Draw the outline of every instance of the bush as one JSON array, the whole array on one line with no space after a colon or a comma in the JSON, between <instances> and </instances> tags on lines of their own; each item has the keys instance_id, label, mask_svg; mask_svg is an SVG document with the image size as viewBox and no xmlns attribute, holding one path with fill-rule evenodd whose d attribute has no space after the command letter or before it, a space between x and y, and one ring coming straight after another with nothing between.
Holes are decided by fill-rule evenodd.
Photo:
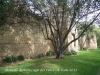
<instances>
[{"instance_id":1,"label":"bush","mask_svg":"<svg viewBox=\"0 0 100 75\"><path fill-rule=\"evenodd\" d=\"M44 57L44 54L38 54L37 58L39 58Z\"/></svg>"},{"instance_id":2,"label":"bush","mask_svg":"<svg viewBox=\"0 0 100 75\"><path fill-rule=\"evenodd\" d=\"M83 50L88 50L88 48L86 47L84 47Z\"/></svg>"},{"instance_id":3,"label":"bush","mask_svg":"<svg viewBox=\"0 0 100 75\"><path fill-rule=\"evenodd\" d=\"M97 47L100 48L100 46Z\"/></svg>"},{"instance_id":4,"label":"bush","mask_svg":"<svg viewBox=\"0 0 100 75\"><path fill-rule=\"evenodd\" d=\"M72 55L72 53L68 51L69 52L65 52L62 54L67 55L69 55L67 56Z\"/></svg>"},{"instance_id":5,"label":"bush","mask_svg":"<svg viewBox=\"0 0 100 75\"><path fill-rule=\"evenodd\" d=\"M65 52L62 54L70 56L71 55L77 55L77 52L74 50L69 51Z\"/></svg>"},{"instance_id":6,"label":"bush","mask_svg":"<svg viewBox=\"0 0 100 75\"><path fill-rule=\"evenodd\" d=\"M6 56L3 60L4 63L8 63L15 62L17 61L17 57L12 56L10 57L9 55L7 58Z\"/></svg>"},{"instance_id":7,"label":"bush","mask_svg":"<svg viewBox=\"0 0 100 75\"><path fill-rule=\"evenodd\" d=\"M5 57L3 60L4 63L11 63L12 62L12 58L10 57Z\"/></svg>"},{"instance_id":8,"label":"bush","mask_svg":"<svg viewBox=\"0 0 100 75\"><path fill-rule=\"evenodd\" d=\"M17 57L12 56L12 58L11 56L12 62L16 62L17 61Z\"/></svg>"},{"instance_id":9,"label":"bush","mask_svg":"<svg viewBox=\"0 0 100 75\"><path fill-rule=\"evenodd\" d=\"M77 52L73 50L71 50L71 54L73 55L77 55Z\"/></svg>"},{"instance_id":10,"label":"bush","mask_svg":"<svg viewBox=\"0 0 100 75\"><path fill-rule=\"evenodd\" d=\"M46 54L46 56L53 56L54 54L54 52L52 51L48 51Z\"/></svg>"},{"instance_id":11,"label":"bush","mask_svg":"<svg viewBox=\"0 0 100 75\"><path fill-rule=\"evenodd\" d=\"M15 62L18 60L16 59L20 60L24 60L23 56L17 56L19 57L12 56L8 56L4 58L3 61L4 63L8 63Z\"/></svg>"},{"instance_id":12,"label":"bush","mask_svg":"<svg viewBox=\"0 0 100 75\"><path fill-rule=\"evenodd\" d=\"M25 59L26 58L22 55L19 55L18 57L17 55L17 59L21 61L24 61Z\"/></svg>"}]
</instances>

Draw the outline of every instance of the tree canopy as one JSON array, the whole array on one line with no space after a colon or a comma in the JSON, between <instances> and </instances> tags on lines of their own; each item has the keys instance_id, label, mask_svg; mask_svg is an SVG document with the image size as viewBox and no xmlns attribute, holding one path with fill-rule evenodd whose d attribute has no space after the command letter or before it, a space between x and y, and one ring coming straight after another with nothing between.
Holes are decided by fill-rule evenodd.
<instances>
[{"instance_id":1,"label":"tree canopy","mask_svg":"<svg viewBox=\"0 0 100 75\"><path fill-rule=\"evenodd\" d=\"M27 1L25 0L0 0L0 25L3 25L6 21L9 16L13 14L14 14L20 17L22 15L23 15L22 7L23 8L21 5L22 5Z\"/></svg>"},{"instance_id":2,"label":"tree canopy","mask_svg":"<svg viewBox=\"0 0 100 75\"><path fill-rule=\"evenodd\" d=\"M7 17L11 14L12 10L14 7L13 8L14 3L14 0L0 0L0 25L3 25L6 21Z\"/></svg>"}]
</instances>

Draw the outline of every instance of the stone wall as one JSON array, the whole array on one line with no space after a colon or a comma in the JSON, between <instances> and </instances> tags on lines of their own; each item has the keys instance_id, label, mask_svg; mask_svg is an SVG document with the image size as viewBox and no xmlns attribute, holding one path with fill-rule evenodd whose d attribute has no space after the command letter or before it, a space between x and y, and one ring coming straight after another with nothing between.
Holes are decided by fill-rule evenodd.
<instances>
[{"instance_id":1,"label":"stone wall","mask_svg":"<svg viewBox=\"0 0 100 75\"><path fill-rule=\"evenodd\" d=\"M68 46L68 51L74 50L74 51L78 52L79 51L79 47L78 40L77 40L73 42ZM68 43L74 39L74 38L78 37L78 32L74 30L76 29L74 27L73 29L69 34L67 39L68 41Z\"/></svg>"},{"instance_id":2,"label":"stone wall","mask_svg":"<svg viewBox=\"0 0 100 75\"><path fill-rule=\"evenodd\" d=\"M35 56L38 56L36 55L43 53L41 54L46 54L47 51L52 50L51 42L44 39L44 37L41 30L39 26L39 22L41 21L35 19L36 16L35 15L31 15L29 12L27 15L21 18L17 17L18 16L13 17L9 17L7 21L4 25L0 27L0 53L4 55L5 56L10 56L12 55L17 56L21 54L27 57L28 58Z\"/></svg>"},{"instance_id":3,"label":"stone wall","mask_svg":"<svg viewBox=\"0 0 100 75\"><path fill-rule=\"evenodd\" d=\"M30 29L30 28L29 26L24 24L25 25L25 29L24 27L22 32L22 30L18 30L22 27L18 25L21 25L19 24L15 25L10 26L10 28L11 28L9 32L6 32L2 35L0 35L0 53L4 53L6 57L7 56L13 55L16 56L20 54L25 55L23 56L28 56L28 57L37 55L41 53L45 54L49 49L50 51L50 46L49 46L51 43L45 40L42 34L43 33L33 33L35 32L34 29ZM29 29L29 30L27 29L28 27Z\"/></svg>"},{"instance_id":4,"label":"stone wall","mask_svg":"<svg viewBox=\"0 0 100 75\"><path fill-rule=\"evenodd\" d=\"M80 49L84 48L93 49L97 49L97 39L95 34L90 34L82 36L79 40L79 45Z\"/></svg>"}]
</instances>

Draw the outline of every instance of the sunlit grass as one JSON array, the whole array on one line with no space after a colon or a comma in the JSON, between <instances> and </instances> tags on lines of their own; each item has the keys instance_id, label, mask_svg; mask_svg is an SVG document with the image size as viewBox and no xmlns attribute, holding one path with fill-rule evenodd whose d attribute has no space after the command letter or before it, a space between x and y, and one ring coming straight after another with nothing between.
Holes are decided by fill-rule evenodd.
<instances>
[{"instance_id":1,"label":"sunlit grass","mask_svg":"<svg viewBox=\"0 0 100 75\"><path fill-rule=\"evenodd\" d=\"M99 75L100 71L100 50L98 49L99 50L95 50L81 51L77 54L79 55L73 56L64 56L64 59L56 59L50 58L34 59L30 61L26 61L22 63L14 65L15 66L1 67L0 70L0 75ZM13 71L7 71L7 69L10 70L16 70L15 72Z\"/></svg>"}]
</instances>

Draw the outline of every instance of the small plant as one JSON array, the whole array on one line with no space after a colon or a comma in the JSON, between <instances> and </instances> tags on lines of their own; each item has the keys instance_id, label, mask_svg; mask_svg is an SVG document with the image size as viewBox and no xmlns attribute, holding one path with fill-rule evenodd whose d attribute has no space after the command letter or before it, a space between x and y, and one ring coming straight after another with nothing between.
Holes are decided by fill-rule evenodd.
<instances>
[{"instance_id":1,"label":"small plant","mask_svg":"<svg viewBox=\"0 0 100 75\"><path fill-rule=\"evenodd\" d=\"M73 55L77 55L77 52L75 50L71 50L71 54Z\"/></svg>"},{"instance_id":2,"label":"small plant","mask_svg":"<svg viewBox=\"0 0 100 75\"><path fill-rule=\"evenodd\" d=\"M46 54L46 56L53 56L54 54L54 52L52 51L48 51Z\"/></svg>"},{"instance_id":3,"label":"small plant","mask_svg":"<svg viewBox=\"0 0 100 75\"><path fill-rule=\"evenodd\" d=\"M11 63L12 62L12 58L7 56L7 58L6 56L3 60L4 63Z\"/></svg>"},{"instance_id":4,"label":"small plant","mask_svg":"<svg viewBox=\"0 0 100 75\"><path fill-rule=\"evenodd\" d=\"M68 55L69 56L73 54L69 51L68 51L63 53L64 55Z\"/></svg>"},{"instance_id":5,"label":"small plant","mask_svg":"<svg viewBox=\"0 0 100 75\"><path fill-rule=\"evenodd\" d=\"M70 56L71 55L77 55L77 52L74 50L69 51L65 52L62 54Z\"/></svg>"},{"instance_id":6,"label":"small plant","mask_svg":"<svg viewBox=\"0 0 100 75\"><path fill-rule=\"evenodd\" d=\"M17 59L21 61L24 61L25 59L26 58L22 55L19 55L18 57L17 55Z\"/></svg>"},{"instance_id":7,"label":"small plant","mask_svg":"<svg viewBox=\"0 0 100 75\"><path fill-rule=\"evenodd\" d=\"M8 56L4 58L3 61L4 63L8 63L15 62L17 61L17 57L11 56L12 57Z\"/></svg>"},{"instance_id":8,"label":"small plant","mask_svg":"<svg viewBox=\"0 0 100 75\"><path fill-rule=\"evenodd\" d=\"M12 57L11 56L12 62L16 62L17 61L17 57L13 56Z\"/></svg>"},{"instance_id":9,"label":"small plant","mask_svg":"<svg viewBox=\"0 0 100 75\"><path fill-rule=\"evenodd\" d=\"M100 46L97 47L100 48Z\"/></svg>"},{"instance_id":10,"label":"small plant","mask_svg":"<svg viewBox=\"0 0 100 75\"><path fill-rule=\"evenodd\" d=\"M88 50L88 48L86 47L84 47L83 50Z\"/></svg>"},{"instance_id":11,"label":"small plant","mask_svg":"<svg viewBox=\"0 0 100 75\"><path fill-rule=\"evenodd\" d=\"M16 62L18 58L18 60L24 60L25 59L24 56L21 55L17 57L13 56L8 56L3 59L3 63L7 63Z\"/></svg>"},{"instance_id":12,"label":"small plant","mask_svg":"<svg viewBox=\"0 0 100 75\"><path fill-rule=\"evenodd\" d=\"M44 54L40 54L36 57L39 58L44 57Z\"/></svg>"}]
</instances>

